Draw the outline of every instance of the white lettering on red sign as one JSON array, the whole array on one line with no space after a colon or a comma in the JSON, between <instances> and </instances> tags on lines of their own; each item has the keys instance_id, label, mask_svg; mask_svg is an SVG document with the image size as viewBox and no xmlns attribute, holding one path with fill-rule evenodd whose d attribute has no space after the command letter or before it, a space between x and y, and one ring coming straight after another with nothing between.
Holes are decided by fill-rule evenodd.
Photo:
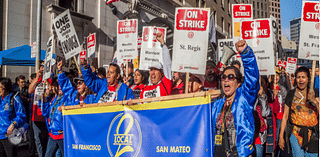
<instances>
[{"instance_id":1,"label":"white lettering on red sign","mask_svg":"<svg viewBox=\"0 0 320 157\"><path fill-rule=\"evenodd\" d=\"M233 17L236 18L248 18L252 17L251 6L252 5L234 5L233 8Z\"/></svg>"},{"instance_id":2,"label":"white lettering on red sign","mask_svg":"<svg viewBox=\"0 0 320 157\"><path fill-rule=\"evenodd\" d=\"M319 3L311 2L305 2L305 4L303 10L304 15L303 19L304 21L313 22L319 22L320 20L320 15L319 11L320 9L320 5Z\"/></svg>"},{"instance_id":3,"label":"white lettering on red sign","mask_svg":"<svg viewBox=\"0 0 320 157\"><path fill-rule=\"evenodd\" d=\"M95 46L95 36L96 35L92 34L87 38L87 42L88 46L87 47L89 48Z\"/></svg>"},{"instance_id":4,"label":"white lettering on red sign","mask_svg":"<svg viewBox=\"0 0 320 157\"><path fill-rule=\"evenodd\" d=\"M296 64L296 60L298 59L295 58L288 58L288 63L295 64Z\"/></svg>"},{"instance_id":5,"label":"white lettering on red sign","mask_svg":"<svg viewBox=\"0 0 320 157\"><path fill-rule=\"evenodd\" d=\"M118 32L119 34L134 33L136 32L136 27L137 25L135 20L129 20L127 21L119 21Z\"/></svg>"},{"instance_id":6,"label":"white lettering on red sign","mask_svg":"<svg viewBox=\"0 0 320 157\"><path fill-rule=\"evenodd\" d=\"M80 54L80 60L85 59L86 59L86 51L84 50L85 51L81 51Z\"/></svg>"},{"instance_id":7,"label":"white lettering on red sign","mask_svg":"<svg viewBox=\"0 0 320 157\"><path fill-rule=\"evenodd\" d=\"M269 38L270 36L270 27L269 20L259 20L255 21L243 21L242 24L241 29L243 39L263 38Z\"/></svg>"},{"instance_id":8,"label":"white lettering on red sign","mask_svg":"<svg viewBox=\"0 0 320 157\"><path fill-rule=\"evenodd\" d=\"M189 10L183 9L179 9L177 15L176 21L177 25L176 26L177 30L184 30L205 31L207 28L207 12L209 11L206 11L198 9L187 9Z\"/></svg>"}]
</instances>

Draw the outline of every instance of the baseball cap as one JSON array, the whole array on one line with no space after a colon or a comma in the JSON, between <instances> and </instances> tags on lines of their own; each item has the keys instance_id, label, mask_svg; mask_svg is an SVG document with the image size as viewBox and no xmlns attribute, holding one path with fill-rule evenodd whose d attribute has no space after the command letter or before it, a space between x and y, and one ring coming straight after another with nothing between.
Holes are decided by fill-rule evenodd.
<instances>
[{"instance_id":1,"label":"baseball cap","mask_svg":"<svg viewBox=\"0 0 320 157\"><path fill-rule=\"evenodd\" d=\"M161 63L159 62L152 62L150 67L149 68L149 69L154 68L159 69L159 70L163 69L163 67Z\"/></svg>"}]
</instances>

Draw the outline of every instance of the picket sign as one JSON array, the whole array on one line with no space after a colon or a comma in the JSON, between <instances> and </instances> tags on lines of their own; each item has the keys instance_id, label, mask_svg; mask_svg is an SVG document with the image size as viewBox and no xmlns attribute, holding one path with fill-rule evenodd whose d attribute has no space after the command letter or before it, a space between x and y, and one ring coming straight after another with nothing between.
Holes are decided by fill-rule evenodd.
<instances>
[{"instance_id":1,"label":"picket sign","mask_svg":"<svg viewBox=\"0 0 320 157\"><path fill-rule=\"evenodd\" d=\"M241 38L247 41L247 44L252 48L254 53L257 60L260 75L274 75L275 73L275 52L277 44L276 43L276 26L277 28L276 20L275 18L271 16L270 18L259 19L242 21L241 24Z\"/></svg>"},{"instance_id":2,"label":"picket sign","mask_svg":"<svg viewBox=\"0 0 320 157\"><path fill-rule=\"evenodd\" d=\"M127 20L118 20L117 23L117 52L119 57L117 58L118 60L123 59L133 59L137 58L138 54L137 46L138 32L138 20L136 19L129 19Z\"/></svg>"},{"instance_id":3,"label":"picket sign","mask_svg":"<svg viewBox=\"0 0 320 157\"><path fill-rule=\"evenodd\" d=\"M34 43L31 43L31 58L35 58L36 56L36 42L32 42Z\"/></svg>"},{"instance_id":4,"label":"picket sign","mask_svg":"<svg viewBox=\"0 0 320 157\"><path fill-rule=\"evenodd\" d=\"M149 102L162 101L171 100L188 98L199 97L204 97L208 95L211 95L211 98L215 98L219 96L220 94L220 90L215 90L211 89L208 91L194 93L182 94L165 96L153 98L137 99L129 100L119 101L104 103L86 104L75 105L69 106L62 106L62 109L65 110L80 109L78 108L91 107L107 106L116 105L125 105L129 102L131 101L133 104L138 105L140 104L138 103L145 103ZM129 107L131 106L126 106Z\"/></svg>"},{"instance_id":5,"label":"picket sign","mask_svg":"<svg viewBox=\"0 0 320 157\"><path fill-rule=\"evenodd\" d=\"M54 19L53 20L53 24L59 40L60 40L62 49L64 53L66 60L67 60L76 55L80 53L81 49L81 46L79 42L78 37L75 30L71 17L69 9L59 15Z\"/></svg>"},{"instance_id":6,"label":"picket sign","mask_svg":"<svg viewBox=\"0 0 320 157\"><path fill-rule=\"evenodd\" d=\"M167 31L166 28L162 27L144 26L143 29L141 44L140 59L139 69L142 70L148 70L148 69L151 65L151 63L156 61L161 63L162 65L163 63L163 59L162 48L160 42L157 41L156 37L157 33L160 33L164 35L164 39L166 42L166 35Z\"/></svg>"},{"instance_id":7,"label":"picket sign","mask_svg":"<svg viewBox=\"0 0 320 157\"><path fill-rule=\"evenodd\" d=\"M208 45L208 41L210 13L210 8L195 8L181 7L177 7L175 11L175 19L174 38L173 47L172 66L172 70L178 72L189 72L194 74L198 74L205 75L206 64Z\"/></svg>"},{"instance_id":8,"label":"picket sign","mask_svg":"<svg viewBox=\"0 0 320 157\"><path fill-rule=\"evenodd\" d=\"M92 33L94 34L90 34L87 38L87 55L88 57L92 56L95 52L96 46L96 33Z\"/></svg>"},{"instance_id":9,"label":"picket sign","mask_svg":"<svg viewBox=\"0 0 320 157\"><path fill-rule=\"evenodd\" d=\"M55 46L53 45L55 44L54 40L54 36L50 36L52 37L49 37L49 39L47 43L47 48L45 60L44 65L43 77L43 81L49 78L50 78L52 66L52 55L54 50L53 50Z\"/></svg>"},{"instance_id":10,"label":"picket sign","mask_svg":"<svg viewBox=\"0 0 320 157\"><path fill-rule=\"evenodd\" d=\"M290 74L293 74L295 71L296 70L297 58L288 57L287 61L286 72Z\"/></svg>"},{"instance_id":11,"label":"picket sign","mask_svg":"<svg viewBox=\"0 0 320 157\"><path fill-rule=\"evenodd\" d=\"M240 29L241 21L246 20L253 20L252 7L253 9L252 4L232 4L232 24L233 38L232 38L234 42L235 43L240 40L241 40L241 34Z\"/></svg>"}]
</instances>

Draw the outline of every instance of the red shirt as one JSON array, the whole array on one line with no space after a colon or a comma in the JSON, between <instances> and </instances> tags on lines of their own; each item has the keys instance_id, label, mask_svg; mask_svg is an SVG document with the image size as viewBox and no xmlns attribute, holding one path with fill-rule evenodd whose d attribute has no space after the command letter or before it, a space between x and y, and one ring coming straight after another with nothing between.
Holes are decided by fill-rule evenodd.
<instances>
[{"instance_id":1,"label":"red shirt","mask_svg":"<svg viewBox=\"0 0 320 157\"><path fill-rule=\"evenodd\" d=\"M143 91L141 93L140 97L141 99L146 98L158 97L170 95L171 94L172 84L171 80L168 79L164 76L162 80L156 85L147 85Z\"/></svg>"},{"instance_id":2,"label":"red shirt","mask_svg":"<svg viewBox=\"0 0 320 157\"><path fill-rule=\"evenodd\" d=\"M175 85L172 90L171 93L171 95L179 94L183 94L184 92L184 82L182 82L178 85L175 84Z\"/></svg>"},{"instance_id":3,"label":"red shirt","mask_svg":"<svg viewBox=\"0 0 320 157\"><path fill-rule=\"evenodd\" d=\"M139 99L142 91L144 90L146 85L144 84L140 84L142 85L133 85L130 87L133 91L134 95L134 99Z\"/></svg>"},{"instance_id":4,"label":"red shirt","mask_svg":"<svg viewBox=\"0 0 320 157\"><path fill-rule=\"evenodd\" d=\"M217 89L218 88L218 84L217 81L213 81L212 83L207 82L207 81L206 79L204 83L204 87L207 91L207 89Z\"/></svg>"},{"instance_id":5,"label":"red shirt","mask_svg":"<svg viewBox=\"0 0 320 157\"><path fill-rule=\"evenodd\" d=\"M41 110L38 105L39 104L34 102L39 100L35 100L34 98L33 107L32 121L43 122L45 122L45 118L42 114ZM38 83L40 83L42 81L42 77L40 77L38 81ZM41 84L38 84L36 88L39 86L44 86ZM34 97L36 96L35 94L37 93L34 93Z\"/></svg>"}]
</instances>

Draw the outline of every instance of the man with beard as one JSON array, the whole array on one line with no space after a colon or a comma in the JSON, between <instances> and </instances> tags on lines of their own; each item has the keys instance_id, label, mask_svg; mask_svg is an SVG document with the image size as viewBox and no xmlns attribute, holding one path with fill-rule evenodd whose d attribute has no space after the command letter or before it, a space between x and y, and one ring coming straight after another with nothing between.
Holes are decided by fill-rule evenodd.
<instances>
[{"instance_id":1,"label":"man with beard","mask_svg":"<svg viewBox=\"0 0 320 157\"><path fill-rule=\"evenodd\" d=\"M173 75L172 83L173 87L171 93L172 95L179 94L183 94L184 92L184 88L183 73L179 72L174 72Z\"/></svg>"},{"instance_id":2,"label":"man with beard","mask_svg":"<svg viewBox=\"0 0 320 157\"><path fill-rule=\"evenodd\" d=\"M216 67L215 63L211 60L208 60L206 66L205 76L204 87L205 90L214 89L218 89L218 76L214 71L215 67Z\"/></svg>"}]
</instances>

